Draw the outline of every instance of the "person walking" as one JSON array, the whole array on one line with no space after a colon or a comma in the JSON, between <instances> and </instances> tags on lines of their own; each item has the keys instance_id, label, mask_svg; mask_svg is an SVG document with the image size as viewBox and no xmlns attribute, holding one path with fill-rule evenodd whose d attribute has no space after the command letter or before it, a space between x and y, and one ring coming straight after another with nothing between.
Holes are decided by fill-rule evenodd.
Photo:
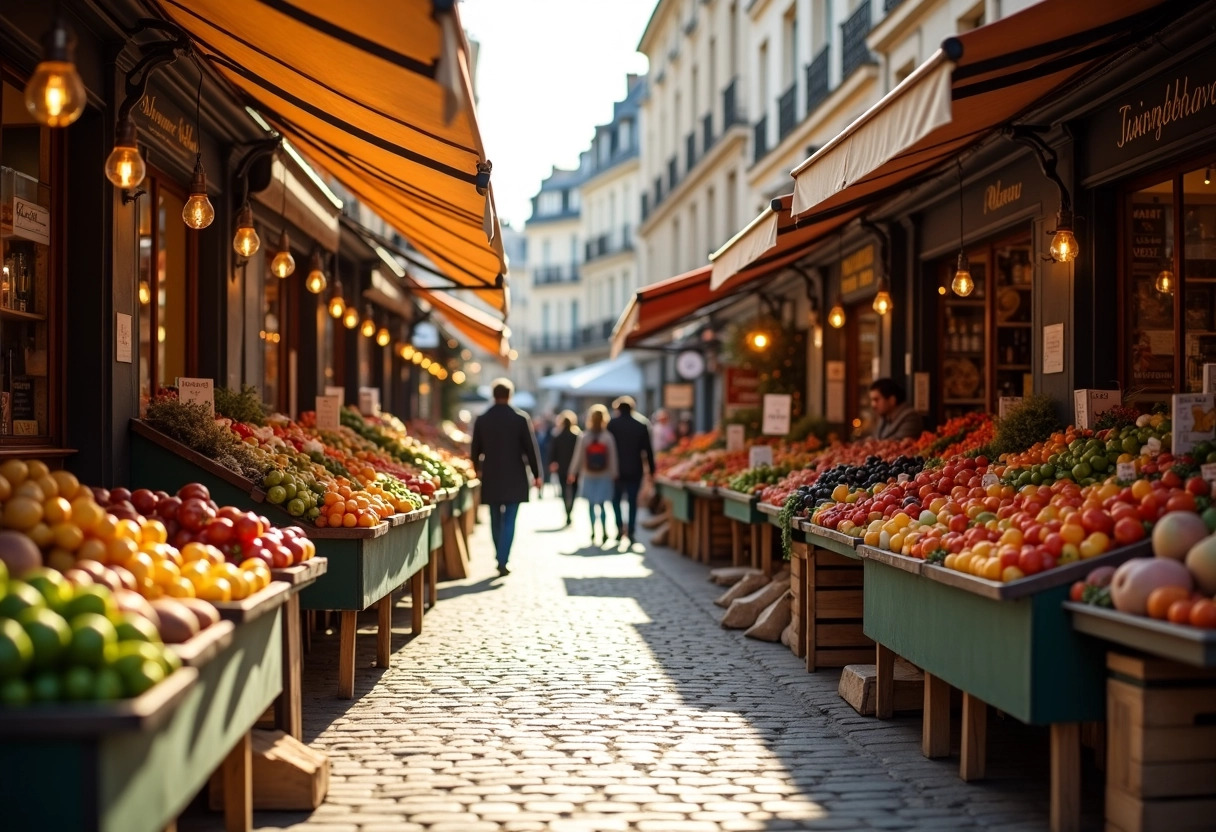
<instances>
[{"instance_id":1,"label":"person walking","mask_svg":"<svg viewBox=\"0 0 1216 832\"><path fill-rule=\"evenodd\" d=\"M495 547L499 576L509 575L508 563L514 536L519 505L529 499L529 468L532 475L532 484L539 490L543 485L541 458L528 414L513 407L508 403L515 388L508 379L497 379L493 384L494 404L474 422L470 454L477 475L482 483L482 501L489 507L491 534Z\"/></svg>"},{"instance_id":2,"label":"person walking","mask_svg":"<svg viewBox=\"0 0 1216 832\"><path fill-rule=\"evenodd\" d=\"M588 414L587 429L578 436L566 483L573 485L581 475L580 494L588 501L591 520L592 546L607 540L607 503L613 496L614 482L618 475L618 455L615 440L608 428L609 415L606 407L597 404L592 406Z\"/></svg>"},{"instance_id":3,"label":"person walking","mask_svg":"<svg viewBox=\"0 0 1216 832\"><path fill-rule=\"evenodd\" d=\"M577 484L569 480L570 469L573 461L580 431L577 416L573 411L565 410L559 414L557 429L550 442L549 471L557 476L558 484L561 489L566 513L566 528L572 524L572 513Z\"/></svg>"},{"instance_id":4,"label":"person walking","mask_svg":"<svg viewBox=\"0 0 1216 832\"><path fill-rule=\"evenodd\" d=\"M613 508L618 530L618 535L630 540L635 539L639 491L646 471L653 477L655 472L655 461L648 422L644 418L634 413L635 402L630 396L621 396L612 404L618 415L612 419L607 428L615 440L618 453L618 472L612 497ZM621 499L626 499L628 514L622 516Z\"/></svg>"}]
</instances>

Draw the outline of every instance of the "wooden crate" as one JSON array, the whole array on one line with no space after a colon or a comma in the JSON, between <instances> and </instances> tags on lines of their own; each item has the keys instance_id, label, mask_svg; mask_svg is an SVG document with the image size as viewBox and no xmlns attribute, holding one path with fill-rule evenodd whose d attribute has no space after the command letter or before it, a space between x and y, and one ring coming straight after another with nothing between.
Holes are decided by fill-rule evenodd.
<instances>
[{"instance_id":1,"label":"wooden crate","mask_svg":"<svg viewBox=\"0 0 1216 832\"><path fill-rule=\"evenodd\" d=\"M1212 829L1216 818L1216 669L1197 668L1162 659L1110 653L1107 660L1107 767L1106 816L1108 832L1197 832Z\"/></svg>"},{"instance_id":2,"label":"wooden crate","mask_svg":"<svg viewBox=\"0 0 1216 832\"><path fill-rule=\"evenodd\" d=\"M846 666L843 670L838 688L838 694L860 714L866 716L875 716L877 712L878 688L878 673L876 664L855 664ZM896 712L914 712L923 710L924 688L923 675L916 667L895 658L892 669L892 715Z\"/></svg>"},{"instance_id":3,"label":"wooden crate","mask_svg":"<svg viewBox=\"0 0 1216 832\"><path fill-rule=\"evenodd\" d=\"M791 573L791 590L793 595L792 610L793 638L790 644L791 651L798 657L804 657L806 650L807 589L805 581L808 545L804 543L794 543L791 547L790 569Z\"/></svg>"},{"instance_id":4,"label":"wooden crate","mask_svg":"<svg viewBox=\"0 0 1216 832\"><path fill-rule=\"evenodd\" d=\"M807 670L812 672L823 667L836 668L873 661L875 643L863 633L863 566L858 560L834 553L813 545L795 543L804 547L806 554L800 588L805 599L799 606L800 611L805 610L803 617L803 644Z\"/></svg>"}]
</instances>

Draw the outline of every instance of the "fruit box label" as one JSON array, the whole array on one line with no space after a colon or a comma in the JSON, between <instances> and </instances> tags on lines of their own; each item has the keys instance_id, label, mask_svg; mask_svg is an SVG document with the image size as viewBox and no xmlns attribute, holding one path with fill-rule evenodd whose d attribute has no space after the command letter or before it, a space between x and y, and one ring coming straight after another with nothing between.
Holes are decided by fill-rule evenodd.
<instances>
[{"instance_id":1,"label":"fruit box label","mask_svg":"<svg viewBox=\"0 0 1216 832\"><path fill-rule=\"evenodd\" d=\"M177 377L178 396L180 401L185 402L203 404L208 408L210 413L214 417L214 383L212 378L197 378Z\"/></svg>"},{"instance_id":2,"label":"fruit box label","mask_svg":"<svg viewBox=\"0 0 1216 832\"><path fill-rule=\"evenodd\" d=\"M1200 442L1213 440L1216 436L1216 393L1204 393L1200 394L1177 394L1172 396L1173 451L1175 455L1189 452Z\"/></svg>"},{"instance_id":3,"label":"fruit box label","mask_svg":"<svg viewBox=\"0 0 1216 832\"><path fill-rule=\"evenodd\" d=\"M1074 392L1075 426L1087 429L1091 429L1098 416L1121 404L1122 399L1120 390L1105 390L1081 389Z\"/></svg>"}]
</instances>

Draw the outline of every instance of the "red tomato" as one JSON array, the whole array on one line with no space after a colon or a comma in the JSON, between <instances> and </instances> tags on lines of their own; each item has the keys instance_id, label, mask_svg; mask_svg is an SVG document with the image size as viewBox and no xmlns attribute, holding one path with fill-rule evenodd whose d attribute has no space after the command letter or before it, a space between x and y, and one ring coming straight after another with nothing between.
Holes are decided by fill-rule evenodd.
<instances>
[{"instance_id":1,"label":"red tomato","mask_svg":"<svg viewBox=\"0 0 1216 832\"><path fill-rule=\"evenodd\" d=\"M1047 534L1043 540L1043 548L1053 557L1058 558L1063 548L1064 540L1061 534L1053 531Z\"/></svg>"},{"instance_id":2,"label":"red tomato","mask_svg":"<svg viewBox=\"0 0 1216 832\"><path fill-rule=\"evenodd\" d=\"M1201 477L1196 476L1187 480L1185 484L1185 490L1196 497L1201 496L1211 496L1211 488L1207 482Z\"/></svg>"},{"instance_id":3,"label":"red tomato","mask_svg":"<svg viewBox=\"0 0 1216 832\"><path fill-rule=\"evenodd\" d=\"M1019 555L1017 564L1020 570L1026 575L1036 574L1042 570L1042 557L1036 552L1032 550L1024 550Z\"/></svg>"},{"instance_id":4,"label":"red tomato","mask_svg":"<svg viewBox=\"0 0 1216 832\"><path fill-rule=\"evenodd\" d=\"M1141 501L1138 509L1138 513L1141 520L1149 522L1155 522L1160 517L1160 507L1156 495L1150 494Z\"/></svg>"},{"instance_id":5,"label":"red tomato","mask_svg":"<svg viewBox=\"0 0 1216 832\"><path fill-rule=\"evenodd\" d=\"M1115 502L1109 512L1112 519L1117 526L1118 522L1125 518L1131 518L1138 519L1138 513L1136 507L1122 502Z\"/></svg>"},{"instance_id":6,"label":"red tomato","mask_svg":"<svg viewBox=\"0 0 1216 832\"><path fill-rule=\"evenodd\" d=\"M176 495L184 501L192 498L196 498L204 502L210 500L210 494L206 486L199 483L189 483L181 488Z\"/></svg>"},{"instance_id":7,"label":"red tomato","mask_svg":"<svg viewBox=\"0 0 1216 832\"><path fill-rule=\"evenodd\" d=\"M235 527L233 521L226 518L217 518L208 523L203 529L203 538L205 542L217 546L223 546L233 540Z\"/></svg>"},{"instance_id":8,"label":"red tomato","mask_svg":"<svg viewBox=\"0 0 1216 832\"><path fill-rule=\"evenodd\" d=\"M1165 512L1181 511L1194 512L1197 510L1195 496L1188 491L1182 491L1176 493L1167 500L1165 508Z\"/></svg>"},{"instance_id":9,"label":"red tomato","mask_svg":"<svg viewBox=\"0 0 1216 832\"><path fill-rule=\"evenodd\" d=\"M1082 602L1085 584L1085 581L1077 581L1070 587L1070 600L1077 602Z\"/></svg>"},{"instance_id":10,"label":"red tomato","mask_svg":"<svg viewBox=\"0 0 1216 832\"><path fill-rule=\"evenodd\" d=\"M1081 515L1081 523L1087 532L1101 532L1108 535L1112 532L1114 523L1110 515L1100 509L1095 508L1091 508L1083 511Z\"/></svg>"},{"instance_id":11,"label":"red tomato","mask_svg":"<svg viewBox=\"0 0 1216 832\"><path fill-rule=\"evenodd\" d=\"M1129 545L1143 539L1146 535L1143 524L1138 519L1129 516L1121 518L1114 524L1114 540L1121 546Z\"/></svg>"},{"instance_id":12,"label":"red tomato","mask_svg":"<svg viewBox=\"0 0 1216 832\"><path fill-rule=\"evenodd\" d=\"M1164 487L1172 489L1181 487L1183 483L1181 477L1171 469L1167 469L1162 475L1160 481ZM1166 463L1159 461L1160 466Z\"/></svg>"}]
</instances>

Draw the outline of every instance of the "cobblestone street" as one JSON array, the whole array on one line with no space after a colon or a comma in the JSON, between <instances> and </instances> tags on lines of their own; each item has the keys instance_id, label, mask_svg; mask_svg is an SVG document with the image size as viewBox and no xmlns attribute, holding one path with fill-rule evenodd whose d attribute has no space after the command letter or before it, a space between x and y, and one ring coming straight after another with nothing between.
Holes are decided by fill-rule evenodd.
<instances>
[{"instance_id":1,"label":"cobblestone street","mask_svg":"<svg viewBox=\"0 0 1216 832\"><path fill-rule=\"evenodd\" d=\"M722 590L706 581L706 569L668 550L635 545L630 551L590 548L582 510L572 530L560 531L560 503L551 499L523 507L509 577L496 577L486 524L476 527L471 579L440 586L440 604L426 616L423 635L408 642L408 600L398 605L394 665L387 671L372 668L374 639L369 629L360 638L355 701L335 699L336 638L317 636L305 664L305 739L329 754L333 774L327 802L313 814L257 812L256 826L316 832L493 832L627 830L658 832L819 829L1046 829L1046 748L1043 736L992 718L987 782L967 785L957 777L957 758L933 761L921 757L919 718L882 722L857 715L836 693L838 671L809 674L785 646L755 641L719 627L712 599Z\"/></svg>"}]
</instances>

